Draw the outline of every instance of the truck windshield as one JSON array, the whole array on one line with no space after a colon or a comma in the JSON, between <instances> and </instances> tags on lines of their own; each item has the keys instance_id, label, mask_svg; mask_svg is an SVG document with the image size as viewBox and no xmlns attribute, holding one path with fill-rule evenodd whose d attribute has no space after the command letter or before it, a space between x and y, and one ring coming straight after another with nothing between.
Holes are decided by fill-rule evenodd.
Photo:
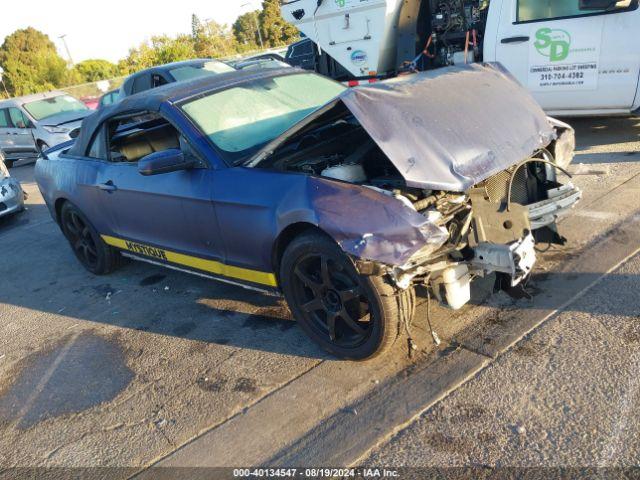
<instances>
[{"instance_id":1,"label":"truck windshield","mask_svg":"<svg viewBox=\"0 0 640 480\"><path fill-rule=\"evenodd\" d=\"M187 103L182 107L184 111L224 155L231 164L237 165L246 160L260 148L286 131L312 112L338 96L346 87L338 83L315 74L293 74L274 78L262 79L240 87L230 88Z\"/></svg>"},{"instance_id":2,"label":"truck windshield","mask_svg":"<svg viewBox=\"0 0 640 480\"><path fill-rule=\"evenodd\" d=\"M86 111L89 108L81 102L68 95L62 95L54 97L48 98L27 103L23 105L24 109L37 121L42 120L62 113Z\"/></svg>"}]
</instances>

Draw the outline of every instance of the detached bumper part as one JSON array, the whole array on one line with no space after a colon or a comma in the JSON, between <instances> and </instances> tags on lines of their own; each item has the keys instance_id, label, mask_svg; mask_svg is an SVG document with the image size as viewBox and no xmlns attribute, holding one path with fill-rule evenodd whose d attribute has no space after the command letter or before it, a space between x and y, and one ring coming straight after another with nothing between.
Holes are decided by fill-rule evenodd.
<instances>
[{"instance_id":1,"label":"detached bumper part","mask_svg":"<svg viewBox=\"0 0 640 480\"><path fill-rule=\"evenodd\" d=\"M531 224L531 228L535 230L552 224L561 216L569 211L582 197L582 192L570 183L554 189L548 190L548 199L527 206L529 213L529 219Z\"/></svg>"},{"instance_id":2,"label":"detached bumper part","mask_svg":"<svg viewBox=\"0 0 640 480\"><path fill-rule=\"evenodd\" d=\"M499 272L507 274L511 277L511 286L516 286L525 278L530 274L537 260L535 249L535 241L532 235L530 234L521 240L508 245L502 245L487 243L482 243L475 247L475 257L472 262L473 268L485 272Z\"/></svg>"}]
</instances>

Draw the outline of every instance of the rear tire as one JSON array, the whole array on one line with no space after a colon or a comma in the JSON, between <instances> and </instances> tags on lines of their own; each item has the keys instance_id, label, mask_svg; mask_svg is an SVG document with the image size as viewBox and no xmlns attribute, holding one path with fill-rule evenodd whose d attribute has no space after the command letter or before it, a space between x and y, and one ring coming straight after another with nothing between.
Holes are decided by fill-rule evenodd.
<instances>
[{"instance_id":1,"label":"rear tire","mask_svg":"<svg viewBox=\"0 0 640 480\"><path fill-rule=\"evenodd\" d=\"M284 252L280 267L280 279L285 297L294 316L306 334L330 353L344 359L365 360L382 354L389 350L404 330L404 322L412 320L415 304L415 293L413 289L399 292L382 276L363 276L358 273L353 263L334 241L319 233L306 233L293 240Z\"/></svg>"},{"instance_id":2,"label":"rear tire","mask_svg":"<svg viewBox=\"0 0 640 480\"><path fill-rule=\"evenodd\" d=\"M122 261L122 257L117 249L111 247L104 242L101 237L81 211L71 203L67 202L62 207L60 217L60 222L62 230L76 256L82 265L89 271L94 274L99 275L109 274L120 266Z\"/></svg>"}]
</instances>

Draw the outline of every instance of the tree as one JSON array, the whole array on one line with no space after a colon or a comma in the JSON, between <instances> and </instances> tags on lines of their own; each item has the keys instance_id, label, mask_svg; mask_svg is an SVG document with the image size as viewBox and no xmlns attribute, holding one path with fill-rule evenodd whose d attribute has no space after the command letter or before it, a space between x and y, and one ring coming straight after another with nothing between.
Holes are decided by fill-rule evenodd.
<instances>
[{"instance_id":1,"label":"tree","mask_svg":"<svg viewBox=\"0 0 640 480\"><path fill-rule=\"evenodd\" d=\"M298 38L299 35L297 30L294 26L283 19L280 12L280 0L263 0L262 7L262 11L260 14L260 21L263 39L266 45L273 47L281 46L290 43Z\"/></svg>"},{"instance_id":2,"label":"tree","mask_svg":"<svg viewBox=\"0 0 640 480\"><path fill-rule=\"evenodd\" d=\"M192 36L195 53L199 57L225 57L238 52L238 44L232 32L227 25L223 25L211 20L203 22L196 15L192 15Z\"/></svg>"},{"instance_id":3,"label":"tree","mask_svg":"<svg viewBox=\"0 0 640 480\"><path fill-rule=\"evenodd\" d=\"M233 33L237 42L243 45L249 45L255 47L260 45L260 40L258 32L258 29L261 28L260 23L260 10L255 10L257 11L248 12L238 17L232 27Z\"/></svg>"},{"instance_id":4,"label":"tree","mask_svg":"<svg viewBox=\"0 0 640 480\"><path fill-rule=\"evenodd\" d=\"M150 42L143 43L136 48L130 49L128 57L117 64L122 74L128 74L157 65L179 61L196 57L194 46L192 39L189 35L180 35L176 38L172 38L166 35L151 37Z\"/></svg>"},{"instance_id":5,"label":"tree","mask_svg":"<svg viewBox=\"0 0 640 480\"><path fill-rule=\"evenodd\" d=\"M0 48L0 65L4 70L4 82L11 96L19 96L37 92L50 90L67 84L70 79L65 60L59 56L55 46L48 36L30 26L29 28L17 30L5 38L4 42Z\"/></svg>"},{"instance_id":6,"label":"tree","mask_svg":"<svg viewBox=\"0 0 640 480\"><path fill-rule=\"evenodd\" d=\"M94 82L107 79L110 79L118 75L118 69L116 65L106 60L98 59L89 59L76 64L73 69L78 73L83 83Z\"/></svg>"}]
</instances>

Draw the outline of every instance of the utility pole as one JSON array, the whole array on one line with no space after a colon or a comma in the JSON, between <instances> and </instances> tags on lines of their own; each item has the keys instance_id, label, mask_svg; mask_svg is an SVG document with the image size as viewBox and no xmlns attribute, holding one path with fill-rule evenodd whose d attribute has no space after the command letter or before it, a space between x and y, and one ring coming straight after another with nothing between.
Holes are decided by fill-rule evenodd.
<instances>
[{"instance_id":1,"label":"utility pole","mask_svg":"<svg viewBox=\"0 0 640 480\"><path fill-rule=\"evenodd\" d=\"M1 82L6 96L8 98L10 98L10 96L7 89L3 79L3 75L4 71L2 67L0 67L0 84Z\"/></svg>"},{"instance_id":2,"label":"utility pole","mask_svg":"<svg viewBox=\"0 0 640 480\"><path fill-rule=\"evenodd\" d=\"M64 46L69 59L70 66L73 67L74 65L74 63L67 44L66 39L67 34L64 34L58 37L58 38L62 40Z\"/></svg>"},{"instance_id":3,"label":"utility pole","mask_svg":"<svg viewBox=\"0 0 640 480\"><path fill-rule=\"evenodd\" d=\"M257 17L255 16L253 17L259 41L261 49L264 49L263 39L261 33ZM243 4L239 7L251 6L251 2L248 2Z\"/></svg>"},{"instance_id":4,"label":"utility pole","mask_svg":"<svg viewBox=\"0 0 640 480\"><path fill-rule=\"evenodd\" d=\"M257 31L261 49L264 49L264 46L262 37L259 25L257 18L257 16L254 16L254 20L256 25L256 29Z\"/></svg>"}]
</instances>

